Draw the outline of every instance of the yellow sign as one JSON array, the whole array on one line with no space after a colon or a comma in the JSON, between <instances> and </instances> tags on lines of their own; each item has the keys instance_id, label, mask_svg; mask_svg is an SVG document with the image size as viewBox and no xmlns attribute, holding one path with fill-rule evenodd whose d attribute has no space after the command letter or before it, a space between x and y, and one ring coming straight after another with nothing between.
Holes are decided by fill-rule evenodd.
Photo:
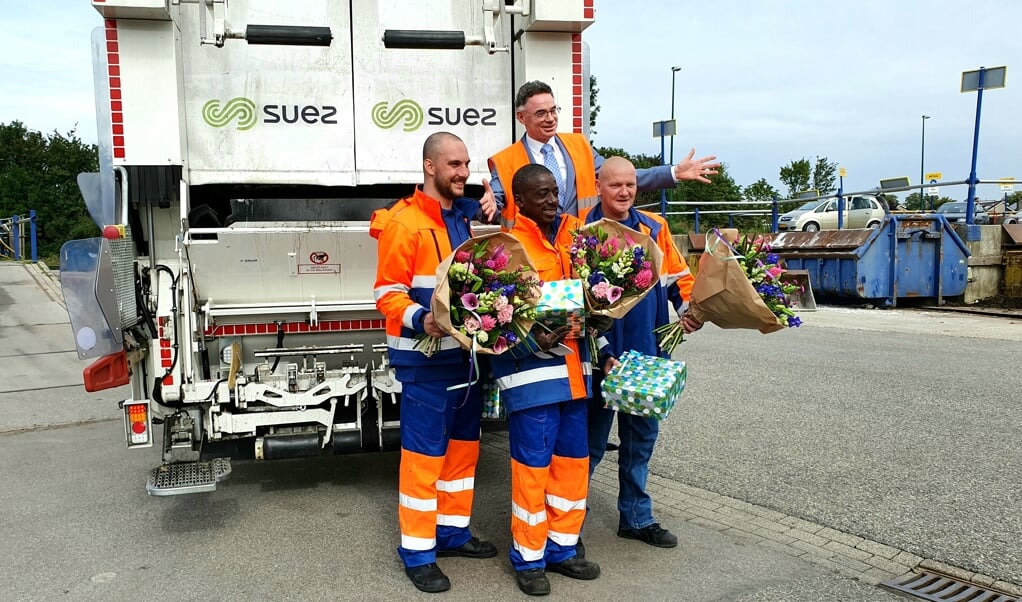
<instances>
[{"instance_id":1,"label":"yellow sign","mask_svg":"<svg viewBox=\"0 0 1022 602\"><path fill-rule=\"evenodd\" d=\"M998 179L1000 180L998 181L1005 182L1014 182L1016 178L1012 177L1003 177Z\"/></svg>"},{"instance_id":2,"label":"yellow sign","mask_svg":"<svg viewBox=\"0 0 1022 602\"><path fill-rule=\"evenodd\" d=\"M942 179L942 173L940 172L929 172L925 174L925 179L928 180L938 180Z\"/></svg>"},{"instance_id":3,"label":"yellow sign","mask_svg":"<svg viewBox=\"0 0 1022 602\"><path fill-rule=\"evenodd\" d=\"M846 177L847 175L846 169L844 167L840 167L839 170L839 176L842 177Z\"/></svg>"}]
</instances>

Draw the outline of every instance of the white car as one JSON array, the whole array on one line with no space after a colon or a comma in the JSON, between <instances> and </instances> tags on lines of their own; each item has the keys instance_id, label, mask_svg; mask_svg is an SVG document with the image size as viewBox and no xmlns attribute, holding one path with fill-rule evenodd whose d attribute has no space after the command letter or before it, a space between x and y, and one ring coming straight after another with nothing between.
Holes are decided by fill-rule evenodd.
<instances>
[{"instance_id":1,"label":"white car","mask_svg":"<svg viewBox=\"0 0 1022 602\"><path fill-rule=\"evenodd\" d=\"M799 207L780 216L778 226L778 231L802 231L815 232L821 230L838 229L838 199L834 197L819 199L808 202ZM857 195L844 198L845 207L843 227L847 229L858 228L876 228L882 223L885 216L884 206L874 197L866 195Z\"/></svg>"}]
</instances>

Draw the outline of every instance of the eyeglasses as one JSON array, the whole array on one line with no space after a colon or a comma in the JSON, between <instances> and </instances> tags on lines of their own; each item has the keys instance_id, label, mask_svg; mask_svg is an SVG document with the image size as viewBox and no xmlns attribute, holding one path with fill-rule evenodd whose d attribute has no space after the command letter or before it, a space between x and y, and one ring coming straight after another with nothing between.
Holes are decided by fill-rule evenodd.
<instances>
[{"instance_id":1,"label":"eyeglasses","mask_svg":"<svg viewBox=\"0 0 1022 602\"><path fill-rule=\"evenodd\" d=\"M547 109L539 110L531 114L538 120L543 120L550 116L556 117L559 112L561 111L561 107L555 106L548 110Z\"/></svg>"}]
</instances>

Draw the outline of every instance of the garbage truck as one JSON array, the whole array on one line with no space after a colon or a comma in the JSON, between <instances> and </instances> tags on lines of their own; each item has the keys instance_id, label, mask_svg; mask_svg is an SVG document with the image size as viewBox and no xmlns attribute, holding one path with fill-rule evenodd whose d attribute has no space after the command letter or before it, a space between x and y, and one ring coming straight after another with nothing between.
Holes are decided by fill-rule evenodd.
<instances>
[{"instance_id":1,"label":"garbage truck","mask_svg":"<svg viewBox=\"0 0 1022 602\"><path fill-rule=\"evenodd\" d=\"M249 0L91 0L100 17L92 36L100 170L78 176L83 199L103 236L67 242L61 250L61 283L79 357L89 362L82 374L89 392L122 387L131 394L119 402L127 447L161 451L145 487L151 495L169 495L214 490L230 473L232 459L269 460L399 449L400 386L388 364L383 316L375 310L376 243L368 234L371 213L410 193L422 177L421 144L431 132L450 131L464 139L473 158L470 183L480 195L487 157L518 138L512 98L521 82L537 79L550 83L565 112L560 128L583 133L588 127L589 77L582 33L594 20L593 0L365 0L298 2Z\"/></svg>"}]
</instances>

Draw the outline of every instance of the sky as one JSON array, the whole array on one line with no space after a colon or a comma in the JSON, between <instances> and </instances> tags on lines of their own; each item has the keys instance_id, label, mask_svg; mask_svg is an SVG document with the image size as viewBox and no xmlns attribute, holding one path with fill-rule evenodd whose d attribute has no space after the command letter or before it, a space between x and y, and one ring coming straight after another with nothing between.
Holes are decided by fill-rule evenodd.
<instances>
[{"instance_id":1,"label":"sky","mask_svg":"<svg viewBox=\"0 0 1022 602\"><path fill-rule=\"evenodd\" d=\"M693 146L699 155L713 154L726 163L733 179L742 187L763 178L784 193L778 169L794 160L824 157L846 169L845 192L874 190L880 179L904 176L917 185L923 151L925 172L942 172L944 181L967 179L970 171L977 93L959 93L962 71L1007 65L1006 87L984 92L976 174L983 180L1022 176L1022 43L1022 2L1015 0L722 0L711 5L683 0L596 0L596 22L582 34L590 49L592 74L598 78L600 108L593 144L653 155L660 153L660 140L652 136L652 122L671 118L672 65L682 67L673 78L678 133L673 150L677 161ZM76 127L82 140L96 141L89 36L102 22L87 0L50 0L28 3L0 0L5 9L0 24L0 124L20 119L30 130L66 132ZM1001 196L995 184L979 187L978 196L987 199ZM965 186L947 188L948 196L966 198ZM925 152L923 144L923 114L931 116L925 123Z\"/></svg>"}]
</instances>

